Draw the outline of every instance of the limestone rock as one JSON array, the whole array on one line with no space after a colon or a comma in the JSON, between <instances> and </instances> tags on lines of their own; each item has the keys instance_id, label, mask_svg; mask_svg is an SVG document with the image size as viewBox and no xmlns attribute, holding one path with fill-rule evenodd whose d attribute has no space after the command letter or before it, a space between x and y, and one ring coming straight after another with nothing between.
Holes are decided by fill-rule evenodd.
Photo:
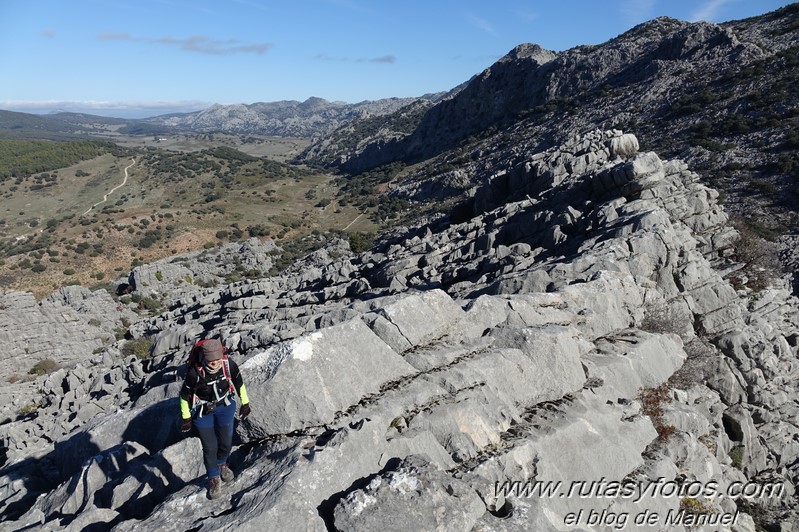
<instances>
[{"instance_id":1,"label":"limestone rock","mask_svg":"<svg viewBox=\"0 0 799 532\"><path fill-rule=\"evenodd\" d=\"M253 356L241 364L242 371L246 373L249 393L253 398L253 412L246 427L247 435L252 438L285 433L331 422L337 414L380 390L382 386L394 380L413 374L415 370L359 320L353 320L299 338ZM280 360L273 377L269 365L272 360ZM325 401L316 400L321 395Z\"/></svg>"},{"instance_id":2,"label":"limestone rock","mask_svg":"<svg viewBox=\"0 0 799 532\"><path fill-rule=\"evenodd\" d=\"M337 505L334 512L336 530L346 531L407 528L409 522L424 530L447 532L469 531L485 511L485 506L476 493L465 483L455 479L438 470L421 457L414 456L404 459L396 470L384 473L372 479L366 487L349 493Z\"/></svg>"}]
</instances>

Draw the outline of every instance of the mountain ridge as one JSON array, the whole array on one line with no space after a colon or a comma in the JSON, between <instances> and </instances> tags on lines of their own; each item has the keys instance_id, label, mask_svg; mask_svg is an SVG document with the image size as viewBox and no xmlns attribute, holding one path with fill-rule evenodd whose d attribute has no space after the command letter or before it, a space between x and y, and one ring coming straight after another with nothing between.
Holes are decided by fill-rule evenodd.
<instances>
[{"instance_id":1,"label":"mountain ridge","mask_svg":"<svg viewBox=\"0 0 799 532\"><path fill-rule=\"evenodd\" d=\"M337 144L358 147L343 157L334 150L326 152L323 143L309 146L296 161L325 166L356 174L390 164L423 165L422 169L392 184L391 195L423 201L433 175L453 184L444 196L453 201L470 201L470 190L497 172L512 168L516 154L557 145L587 129L616 127L635 133L643 146L682 160L701 171L708 184L722 191L730 211L764 229L762 234L795 232L799 226L793 182L799 177L799 136L792 132L799 126L799 98L791 88L799 81L799 42L798 35L799 3L758 17L719 24L660 18L639 25L603 44L571 48L542 64L524 58L524 49L534 50L535 45L521 45L476 77L459 93L427 110L411 132L373 141L355 136ZM785 235L786 253L794 265L799 252ZM431 205L443 199L440 193L427 197Z\"/></svg>"},{"instance_id":2,"label":"mountain ridge","mask_svg":"<svg viewBox=\"0 0 799 532\"><path fill-rule=\"evenodd\" d=\"M251 134L268 136L321 138L342 123L357 117L372 117L387 114L416 101L436 102L448 93L429 93L419 97L405 98L389 98L351 103L337 101L331 102L319 97L311 97L303 101L287 100L272 102L257 102L249 104L214 104L200 111L173 113L138 119L108 117L79 112L58 112L42 115L0 110L0 134L36 139L51 133L57 138L85 137L89 136L106 137L108 132L105 127L121 126L112 130L116 133L139 135L166 134L184 131L196 133L223 132L233 134Z\"/></svg>"}]
</instances>

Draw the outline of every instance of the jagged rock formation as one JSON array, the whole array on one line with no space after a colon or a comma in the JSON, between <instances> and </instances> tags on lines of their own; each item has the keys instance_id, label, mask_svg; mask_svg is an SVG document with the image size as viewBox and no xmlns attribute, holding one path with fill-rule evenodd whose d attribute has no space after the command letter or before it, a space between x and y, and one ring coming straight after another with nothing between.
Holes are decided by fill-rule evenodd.
<instances>
[{"instance_id":1,"label":"jagged rock formation","mask_svg":"<svg viewBox=\"0 0 799 532\"><path fill-rule=\"evenodd\" d=\"M737 293L725 279L727 255L735 237L716 198L681 161L663 161L652 152L636 153L637 139L617 131L594 131L542 153L529 152L514 171L496 174L474 193L477 216L458 225L441 219L399 230L362 255L319 252L283 275L185 294L164 314L132 324L130 335L155 339L151 358L127 365L82 364L49 379L48 400L35 415L0 426L4 441L15 444L15 453L0 472L1 527L49 529L93 526L116 530L194 529L285 530L441 529L446 530L563 530L569 513L609 511L632 518L645 509L658 513L660 528L667 513L688 507L690 516L712 507L717 516L733 516L737 506L731 498L649 496L638 491L660 478L673 483L714 482L721 490L739 481L779 481L784 495L757 499L769 522L798 523L794 492L797 470L797 301L779 287L759 294ZM239 424L232 462L237 478L217 501L206 500L197 438L180 438L175 425L183 359L196 338L218 333L243 369L253 407L251 418ZM524 492L525 481L589 481L640 482L632 497L546 497ZM74 429L53 425L67 411L88 421ZM741 512L731 530L754 530L753 518ZM91 413L87 409L110 398L117 410ZM23 448L26 431L36 443L34 451ZM114 388L99 390L90 383L113 383Z\"/></svg>"},{"instance_id":2,"label":"jagged rock formation","mask_svg":"<svg viewBox=\"0 0 799 532\"><path fill-rule=\"evenodd\" d=\"M26 380L36 365L47 361L54 366L67 366L86 362L95 350L100 350L114 340L116 330L124 320L133 321L138 317L135 313L114 301L106 291L92 292L83 287L69 286L62 289L42 301L37 301L31 293L9 291L0 293L0 339L4 345L2 356L3 363L0 367L0 379L13 382ZM16 416L16 411L28 405L34 397L4 385L0 410L0 419L7 420Z\"/></svg>"},{"instance_id":3,"label":"jagged rock formation","mask_svg":"<svg viewBox=\"0 0 799 532\"><path fill-rule=\"evenodd\" d=\"M268 272L273 267L272 254L280 251L271 239L263 242L256 238L251 238L245 241L229 243L211 249L179 255L134 268L124 283L142 295L165 295L168 301L182 297L186 293L196 293L204 287L223 285L232 275L253 272L260 276Z\"/></svg>"}]
</instances>

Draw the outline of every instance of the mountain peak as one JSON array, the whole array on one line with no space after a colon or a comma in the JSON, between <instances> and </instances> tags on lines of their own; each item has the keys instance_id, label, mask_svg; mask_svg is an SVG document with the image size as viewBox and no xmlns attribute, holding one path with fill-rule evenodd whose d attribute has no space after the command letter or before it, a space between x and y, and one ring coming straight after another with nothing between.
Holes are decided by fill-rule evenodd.
<instances>
[{"instance_id":1,"label":"mountain peak","mask_svg":"<svg viewBox=\"0 0 799 532\"><path fill-rule=\"evenodd\" d=\"M527 43L523 43L515 47L502 58L501 57L500 62L505 61L513 61L523 59L531 59L536 63L540 65L550 61L557 57L556 53L546 49L537 44Z\"/></svg>"},{"instance_id":2,"label":"mountain peak","mask_svg":"<svg viewBox=\"0 0 799 532\"><path fill-rule=\"evenodd\" d=\"M324 99L319 97L314 97L312 96L303 102L304 105L310 106L319 105L323 105L328 103L328 101Z\"/></svg>"}]
</instances>

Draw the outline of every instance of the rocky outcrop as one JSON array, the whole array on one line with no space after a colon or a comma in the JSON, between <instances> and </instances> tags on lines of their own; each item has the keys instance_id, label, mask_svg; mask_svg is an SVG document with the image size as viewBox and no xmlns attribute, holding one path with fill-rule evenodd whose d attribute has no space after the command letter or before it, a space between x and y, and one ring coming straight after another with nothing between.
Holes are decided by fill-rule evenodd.
<instances>
[{"instance_id":1,"label":"rocky outcrop","mask_svg":"<svg viewBox=\"0 0 799 532\"><path fill-rule=\"evenodd\" d=\"M442 220L388 234L374 249L359 255L319 252L280 275L182 294L163 314L131 324L130 336L154 341L150 359L66 370L49 380L48 401L35 415L0 426L4 439L14 451L0 473L0 493L5 504L2 526L50 528L94 526L116 530L189 529L352 530L390 528L461 530L523 530L592 529L589 515L614 515L612 528L632 530L641 511L656 515L655 529L689 530L699 515L733 518L738 508L732 497L693 492L679 497L656 486L713 486L719 493L742 482L777 482L783 493L750 500L729 530L753 530L752 513L762 524L796 522L796 420L798 302L782 287L754 294L736 291L721 274L735 236L716 198L683 163L638 150L636 138L618 131L591 131L556 148L529 154L510 172L499 171L474 191L475 216L458 225ZM237 424L232 466L238 475L217 501L206 500L197 440L176 433L177 395L186 354L197 338L218 334L243 370L252 404L252 416ZM596 492L608 483L626 486L626 495ZM53 420L57 409L71 413L59 428ZM664 523L682 510L683 522Z\"/></svg>"},{"instance_id":2,"label":"rocky outcrop","mask_svg":"<svg viewBox=\"0 0 799 532\"><path fill-rule=\"evenodd\" d=\"M70 286L61 289L44 300L38 302L31 293L9 291L0 293L0 340L3 344L0 377L4 382L19 383L19 386L4 387L0 395L0 419L7 421L18 416L20 410L25 411L40 398L30 380L34 378L33 373L44 373L86 362L92 358L101 357L98 353L106 346L115 341L116 332L124 323L137 319L138 315L116 301L104 290L91 291L81 286Z\"/></svg>"},{"instance_id":3,"label":"rocky outcrop","mask_svg":"<svg viewBox=\"0 0 799 532\"><path fill-rule=\"evenodd\" d=\"M429 99L418 99L397 110L385 115L356 117L348 121L311 145L296 157L297 162L312 165L329 167L344 164L350 159L361 155L366 146L385 145L412 133L424 113L435 104ZM451 94L457 93L460 88L452 89Z\"/></svg>"},{"instance_id":4,"label":"rocky outcrop","mask_svg":"<svg viewBox=\"0 0 799 532\"><path fill-rule=\"evenodd\" d=\"M125 288L145 296L161 296L166 293L168 299L177 299L186 294L196 293L204 288L227 284L232 276L262 276L272 268L274 255L280 251L271 239L262 242L256 238L251 238L245 241L229 243L207 250L179 255L133 268L125 282L121 280L116 284L126 284Z\"/></svg>"}]
</instances>

